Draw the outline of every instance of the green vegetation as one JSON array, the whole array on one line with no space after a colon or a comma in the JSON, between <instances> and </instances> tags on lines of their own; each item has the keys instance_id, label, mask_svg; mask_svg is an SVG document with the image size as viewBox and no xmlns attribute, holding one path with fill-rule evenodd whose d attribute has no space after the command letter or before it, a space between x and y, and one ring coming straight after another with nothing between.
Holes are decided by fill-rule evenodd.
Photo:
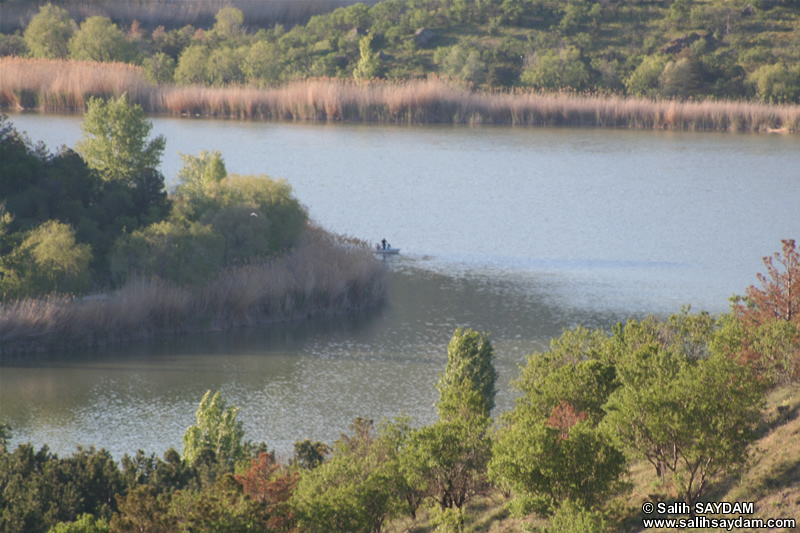
<instances>
[{"instance_id":1,"label":"green vegetation","mask_svg":"<svg viewBox=\"0 0 800 533\"><path fill-rule=\"evenodd\" d=\"M734 298L732 312L719 318L686 310L662 320L651 317L619 324L609 332L576 328L553 340L549 350L529 356L514 384L521 393L513 410L501 416L493 428L489 414L494 401L496 374L492 364L493 348L486 335L458 328L448 345L446 367L439 380L438 421L415 429L405 416L378 423L360 418L331 446L308 440L295 443L295 456L286 464L279 463L265 445L248 442L235 406L228 406L219 393L207 392L199 404L195 424L185 432L183 457L171 448L162 459L142 452L122 458L121 467L103 450L81 449L66 459L21 443L13 452L5 448L10 429L0 425L0 531L54 532L145 531L376 532L401 529L420 532L509 531L586 532L641 531L643 502L757 501L755 518L795 517L798 510L800 451L792 437L800 428L800 388L795 370L800 362L799 301L794 282L800 271L795 241L787 240L782 253L765 259L767 273L759 276L762 288L749 287L744 298ZM765 344L760 341L768 324L782 332L781 342ZM205 168L214 168L215 154L204 155Z\"/></svg>"},{"instance_id":2,"label":"green vegetation","mask_svg":"<svg viewBox=\"0 0 800 533\"><path fill-rule=\"evenodd\" d=\"M494 399L496 374L492 364L493 348L486 335L458 328L448 345L446 367L439 380L438 421L415 429L406 416L375 423L360 417L332 446L308 440L295 443L295 456L284 465L265 446L247 441L235 406L228 406L219 393L205 393L196 412L197 423L185 431L183 456L170 448L162 459L142 452L122 458L121 467L103 450L81 449L66 459L21 443L13 452L0 447L0 531L55 532L151 531L376 532L399 529L418 532L515 531L580 532L641 531L644 501L757 501L755 517L795 516L798 511L800 452L791 435L800 430L800 385L795 374L767 380L777 372L765 362L777 361L800 363L800 334L758 352L752 348L760 332L749 324L787 323L796 329L800 304L792 282L800 272L794 241L785 241L783 253L766 259L767 274L760 276L763 288L749 287L745 299L735 299L732 313L719 318L684 311L662 320L651 317L619 324L611 332L574 328L553 339L549 350L529 356L515 385L521 393L513 410L501 416L492 430L489 412ZM741 343L731 343L731 322ZM0 425L0 439L8 438L9 428Z\"/></svg>"},{"instance_id":3,"label":"green vegetation","mask_svg":"<svg viewBox=\"0 0 800 533\"><path fill-rule=\"evenodd\" d=\"M168 30L163 26L144 27L136 21L121 29L104 16L89 17L78 27L63 8L43 5L24 30L24 37L4 36L0 52L41 58L68 57L96 61L123 61L142 66L151 81L161 83L270 86L312 77L405 80L434 75L482 89L525 87L546 90L573 90L675 99L755 99L766 102L798 102L800 97L800 8L792 1L677 0L673 2L647 2L636 0L613 0L608 2L533 0L385 0L370 6L359 3L310 18L307 23L289 28L280 25L255 27L238 7L220 8L212 25L200 28L188 25Z\"/></svg>"},{"instance_id":4,"label":"green vegetation","mask_svg":"<svg viewBox=\"0 0 800 533\"><path fill-rule=\"evenodd\" d=\"M289 319L299 316L361 307L378 302L383 296L383 270L363 243L333 236L308 225L308 216L287 183L262 176L230 176L218 151L186 157L176 192L168 196L158 165L166 143L164 137L149 138L152 127L141 109L122 96L106 101L90 98L77 153L67 148L53 155L17 132L4 116L0 118L0 312L0 351L7 353L75 347L142 337L164 331L181 331ZM111 293L84 299L75 297L98 292Z\"/></svg>"},{"instance_id":5,"label":"green vegetation","mask_svg":"<svg viewBox=\"0 0 800 533\"><path fill-rule=\"evenodd\" d=\"M187 165L181 172L182 181L172 199L167 196L163 175L157 170L167 140L160 136L148 140L152 127L139 106L129 104L125 95L107 102L90 98L77 153L67 150L52 156L43 146L32 146L3 117L0 144L3 155L0 194L3 204L2 276L0 291L5 299L53 293L79 293L119 286L138 277L155 277L181 284L206 282L225 268L279 255L295 244L309 219L287 184L264 176L228 176L219 153L203 168L205 154L184 157Z\"/></svg>"}]
</instances>

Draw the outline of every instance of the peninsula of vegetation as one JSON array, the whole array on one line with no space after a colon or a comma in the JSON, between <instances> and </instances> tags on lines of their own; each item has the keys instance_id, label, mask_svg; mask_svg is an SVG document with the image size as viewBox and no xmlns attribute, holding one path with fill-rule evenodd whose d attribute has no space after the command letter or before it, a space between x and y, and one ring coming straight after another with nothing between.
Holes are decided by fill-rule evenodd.
<instances>
[{"instance_id":1,"label":"peninsula of vegetation","mask_svg":"<svg viewBox=\"0 0 800 533\"><path fill-rule=\"evenodd\" d=\"M311 224L306 211L285 182L262 176L229 175L219 151L185 155L176 190L168 195L159 166L166 138L148 139L152 126L139 106L130 104L124 96L109 100L91 99L83 126L83 138L74 151L67 148L55 154L23 137L4 116L0 121L0 355L94 346L147 337L154 334L219 329L366 308L380 302L384 296L385 271L365 243L331 234Z\"/></svg>"},{"instance_id":2,"label":"peninsula of vegetation","mask_svg":"<svg viewBox=\"0 0 800 533\"><path fill-rule=\"evenodd\" d=\"M359 417L332 445L307 439L295 443L293 457L277 458L267 445L246 440L243 424L219 392L206 392L196 412L196 422L184 432L182 453L170 448L162 458L142 451L116 462L106 450L83 449L64 459L26 443L7 450L8 427L0 425L0 531L38 533L175 532L218 532L379 533L383 531L597 533L675 530L674 524L717 524L722 531L795 531L800 508L800 337L800 256L793 240L785 240L783 253L764 259L768 271L721 317L683 311L664 320L652 317L620 323L610 331L575 328L553 340L548 350L528 356L514 385L520 395L513 410L492 419L497 383L492 344L487 336L472 330L456 330L447 348L446 366L438 381L437 420L419 428L403 415L376 423ZM731 507L712 507L708 502L727 502Z\"/></svg>"},{"instance_id":3,"label":"peninsula of vegetation","mask_svg":"<svg viewBox=\"0 0 800 533\"><path fill-rule=\"evenodd\" d=\"M107 8L118 20L47 4L13 34L0 35L0 107L83 112L89 96L117 97L125 92L146 111L190 115L275 119L559 125L797 132L800 128L800 6L790 0L678 0L663 2L632 0L568 0L386 0L370 6L359 3L316 16L290 28L248 14L252 7L220 7L212 25L198 27L151 13L143 22L124 16L125 10Z\"/></svg>"}]
</instances>

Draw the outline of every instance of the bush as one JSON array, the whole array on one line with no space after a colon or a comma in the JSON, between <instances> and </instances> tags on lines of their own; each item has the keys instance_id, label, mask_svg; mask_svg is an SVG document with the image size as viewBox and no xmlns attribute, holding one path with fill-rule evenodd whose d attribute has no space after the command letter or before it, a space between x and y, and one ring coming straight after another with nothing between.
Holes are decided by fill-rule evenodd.
<instances>
[{"instance_id":1,"label":"bush","mask_svg":"<svg viewBox=\"0 0 800 533\"><path fill-rule=\"evenodd\" d=\"M521 80L524 84L537 88L556 90L566 88L581 90L587 86L590 78L589 70L581 58L580 50L572 46L559 51L551 50L535 54L530 60L528 65L522 73Z\"/></svg>"},{"instance_id":2,"label":"bush","mask_svg":"<svg viewBox=\"0 0 800 533\"><path fill-rule=\"evenodd\" d=\"M108 17L96 16L87 19L81 24L80 28L69 41L70 56L74 59L103 62L110 62L115 61L124 62L130 58L130 48L124 34Z\"/></svg>"},{"instance_id":3,"label":"bush","mask_svg":"<svg viewBox=\"0 0 800 533\"><path fill-rule=\"evenodd\" d=\"M659 79L666 65L667 61L666 57L659 55L645 56L641 62L634 71L624 82L628 95L637 96L655 97L659 95Z\"/></svg>"},{"instance_id":4,"label":"bush","mask_svg":"<svg viewBox=\"0 0 800 533\"><path fill-rule=\"evenodd\" d=\"M67 293L79 293L88 289L90 280L89 267L92 257L90 245L76 243L74 230L70 227L52 219L31 231L18 248L13 253L12 264L19 281L18 288L8 287L10 293L15 293L20 296L40 295L52 292Z\"/></svg>"},{"instance_id":5,"label":"bush","mask_svg":"<svg viewBox=\"0 0 800 533\"><path fill-rule=\"evenodd\" d=\"M175 82L186 85L206 83L207 79L207 66L209 53L206 47L202 45L193 45L184 49L180 55L174 75Z\"/></svg>"},{"instance_id":6,"label":"bush","mask_svg":"<svg viewBox=\"0 0 800 533\"><path fill-rule=\"evenodd\" d=\"M770 65L763 65L747 77L748 81L754 88L759 99L771 103L787 103L800 101L800 64L791 66L781 63L777 63Z\"/></svg>"},{"instance_id":7,"label":"bush","mask_svg":"<svg viewBox=\"0 0 800 533\"><path fill-rule=\"evenodd\" d=\"M195 284L206 281L213 277L223 265L225 241L208 226L199 223L161 222L122 236L115 243L111 255L110 266L112 278L116 283L121 284L136 277L155 277L181 284Z\"/></svg>"}]
</instances>

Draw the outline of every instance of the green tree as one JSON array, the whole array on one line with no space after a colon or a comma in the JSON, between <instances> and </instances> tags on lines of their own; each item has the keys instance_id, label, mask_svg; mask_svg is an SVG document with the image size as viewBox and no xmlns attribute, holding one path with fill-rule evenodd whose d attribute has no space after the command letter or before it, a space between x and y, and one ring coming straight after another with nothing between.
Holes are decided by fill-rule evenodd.
<instances>
[{"instance_id":1,"label":"green tree","mask_svg":"<svg viewBox=\"0 0 800 533\"><path fill-rule=\"evenodd\" d=\"M759 99L771 103L787 103L800 101L800 64L788 66L784 63L776 63L769 65L762 65L748 76L748 80L754 88Z\"/></svg>"},{"instance_id":2,"label":"green tree","mask_svg":"<svg viewBox=\"0 0 800 533\"><path fill-rule=\"evenodd\" d=\"M659 79L667 63L667 57L660 55L645 56L630 76L624 80L624 83L628 94L634 96L656 97L660 94Z\"/></svg>"},{"instance_id":3,"label":"green tree","mask_svg":"<svg viewBox=\"0 0 800 533\"><path fill-rule=\"evenodd\" d=\"M130 55L130 47L124 33L107 17L95 16L88 18L81 24L80 28L72 37L69 42L70 55L73 59L103 62L117 61L122 62L127 61Z\"/></svg>"},{"instance_id":4,"label":"green tree","mask_svg":"<svg viewBox=\"0 0 800 533\"><path fill-rule=\"evenodd\" d=\"M283 67L281 54L277 45L267 41L258 41L251 46L243 56L241 64L241 69L248 83L255 83L262 86L267 86L279 82Z\"/></svg>"},{"instance_id":5,"label":"green tree","mask_svg":"<svg viewBox=\"0 0 800 533\"><path fill-rule=\"evenodd\" d=\"M590 73L581 56L580 50L573 46L569 46L560 50L550 50L534 54L521 75L521 81L525 84L533 87L552 90L566 88L581 90L586 87L590 79Z\"/></svg>"},{"instance_id":6,"label":"green tree","mask_svg":"<svg viewBox=\"0 0 800 533\"><path fill-rule=\"evenodd\" d=\"M155 54L147 57L142 61L142 66L149 81L158 84L162 84L171 83L174 78L174 72L176 67L176 63L174 59L161 51Z\"/></svg>"},{"instance_id":7,"label":"green tree","mask_svg":"<svg viewBox=\"0 0 800 533\"><path fill-rule=\"evenodd\" d=\"M206 67L206 79L208 83L219 86L224 86L233 83L240 83L244 81L244 76L240 67L241 60L239 51L231 48L222 47L214 50L209 54Z\"/></svg>"},{"instance_id":8,"label":"green tree","mask_svg":"<svg viewBox=\"0 0 800 533\"><path fill-rule=\"evenodd\" d=\"M89 265L92 258L90 245L76 243L74 229L55 220L51 220L32 230L13 254L12 261L20 281L19 295L39 295L51 292L82 292L89 287Z\"/></svg>"},{"instance_id":9,"label":"green tree","mask_svg":"<svg viewBox=\"0 0 800 533\"><path fill-rule=\"evenodd\" d=\"M11 429L9 425L5 423L0 423L0 454L5 454L8 450L7 446L9 441L13 435Z\"/></svg>"},{"instance_id":10,"label":"green tree","mask_svg":"<svg viewBox=\"0 0 800 533\"><path fill-rule=\"evenodd\" d=\"M458 385L467 382L467 387L478 393L480 400L479 412L488 416L495 404L497 373L493 365L494 351L488 336L469 329L465 330L458 328L454 333L447 347L447 363L445 371L440 377L437 387L440 394L439 407L440 417L445 417L450 415L449 411L454 405L458 405L462 391Z\"/></svg>"},{"instance_id":11,"label":"green tree","mask_svg":"<svg viewBox=\"0 0 800 533\"><path fill-rule=\"evenodd\" d=\"M206 83L207 79L207 66L209 54L208 49L203 45L192 45L185 48L181 53L174 74L175 81L185 85Z\"/></svg>"},{"instance_id":12,"label":"green tree","mask_svg":"<svg viewBox=\"0 0 800 533\"><path fill-rule=\"evenodd\" d=\"M493 364L493 349L486 335L458 328L448 345L448 360L446 368L437 385L440 395L437 405L439 420L432 425L418 429L411 434L401 456L401 470L409 487L414 487L416 492L408 493L413 497L429 497L437 504L436 519L441 528L462 531L464 526L463 509L467 502L487 487L486 469L491 453L491 440L488 432L490 421L489 414L494 405L497 374Z\"/></svg>"},{"instance_id":13,"label":"green tree","mask_svg":"<svg viewBox=\"0 0 800 533\"><path fill-rule=\"evenodd\" d=\"M360 80L369 80L377 77L379 71L380 63L378 54L372 51L373 34L369 34L362 37L359 41L360 58L353 73L354 78Z\"/></svg>"},{"instance_id":14,"label":"green tree","mask_svg":"<svg viewBox=\"0 0 800 533\"><path fill-rule=\"evenodd\" d=\"M313 442L309 439L305 439L294 443L294 453L292 463L299 468L307 470L312 470L323 463L326 457L331 451L325 443L318 441Z\"/></svg>"},{"instance_id":15,"label":"green tree","mask_svg":"<svg viewBox=\"0 0 800 533\"><path fill-rule=\"evenodd\" d=\"M476 84L482 83L486 77L486 63L482 60L481 55L479 50L460 44L447 48L439 48L434 55L434 60L440 67L442 73L453 78L458 79Z\"/></svg>"},{"instance_id":16,"label":"green tree","mask_svg":"<svg viewBox=\"0 0 800 533\"><path fill-rule=\"evenodd\" d=\"M351 425L351 435L344 435L333 445L333 453L329 460L302 475L291 501L301 530L311 532L342 531L372 533L380 532L385 522L400 511L397 489L404 485L397 466L398 453L409 431L407 421L403 420L382 424L376 436L372 421L359 418Z\"/></svg>"},{"instance_id":17,"label":"green tree","mask_svg":"<svg viewBox=\"0 0 800 533\"><path fill-rule=\"evenodd\" d=\"M118 181L132 185L138 176L148 169L157 169L166 144L165 138L161 135L147 142L152 128L152 123L146 119L143 109L137 104L130 104L127 99L127 94L104 101L98 98L90 98L86 115L82 124L82 138L77 145L77 149L91 168L95 169L108 181Z\"/></svg>"},{"instance_id":18,"label":"green tree","mask_svg":"<svg viewBox=\"0 0 800 533\"><path fill-rule=\"evenodd\" d=\"M210 195L213 200L212 205L201 215L200 222L211 223L215 230L230 236L229 229L235 229L236 225L214 226L215 220L222 224L231 220L247 227L241 231L252 236L252 241L248 240L241 241L258 244L257 252L249 255L275 254L285 250L296 242L299 236L308 224L308 216L306 210L293 195L291 186L283 180L272 180L267 175L251 176L229 175L219 183L218 187L213 188ZM232 241L228 239L230 257L246 257L249 253L246 249L230 250ZM248 228L254 225L263 229L264 235L255 235ZM243 206L251 209L246 220L236 215L244 213ZM228 218L216 218L225 209L232 215ZM266 242L266 250L260 246L262 242ZM257 217L265 220L256 222Z\"/></svg>"},{"instance_id":19,"label":"green tree","mask_svg":"<svg viewBox=\"0 0 800 533\"><path fill-rule=\"evenodd\" d=\"M212 397L210 389L204 394L196 413L196 424L187 429L183 438L184 445L183 458L191 463L198 459L203 449L210 449L220 458L231 465L236 465L246 460L249 456L249 444L241 442L245 434L242 422L235 419L239 409L234 406L228 407L219 390Z\"/></svg>"},{"instance_id":20,"label":"green tree","mask_svg":"<svg viewBox=\"0 0 800 533\"><path fill-rule=\"evenodd\" d=\"M510 504L513 514L524 517L533 511L549 515L563 500L571 500L586 508L591 508L604 502L619 489L619 480L626 471L626 462L623 454L566 402L561 407L554 409L550 419L542 421L537 414L519 404L507 417L494 445L492 459L488 467L489 477L514 493L514 499Z\"/></svg>"},{"instance_id":21,"label":"green tree","mask_svg":"<svg viewBox=\"0 0 800 533\"><path fill-rule=\"evenodd\" d=\"M62 522L51 528L48 533L109 533L110 531L108 522L102 518L97 519L91 514L85 513L79 517L75 522Z\"/></svg>"},{"instance_id":22,"label":"green tree","mask_svg":"<svg viewBox=\"0 0 800 533\"><path fill-rule=\"evenodd\" d=\"M66 58L69 54L69 42L77 27L75 23L70 17L66 9L52 5L48 3L40 7L39 12L31 20L24 32L24 38L29 50L34 57L47 58Z\"/></svg>"},{"instance_id":23,"label":"green tree","mask_svg":"<svg viewBox=\"0 0 800 533\"><path fill-rule=\"evenodd\" d=\"M463 528L463 508L475 495L481 493L487 487L486 470L491 454L491 441L488 431L490 419L479 411L483 408L483 400L477 392L463 383L453 387L459 392L451 391L450 400L459 396L464 409L456 414L453 406L448 410L452 415L440 419L432 425L423 427L412 433L401 457L402 470L409 486L414 487L423 495L429 497L436 503L440 513L446 513L445 519L454 517L457 529Z\"/></svg>"},{"instance_id":24,"label":"green tree","mask_svg":"<svg viewBox=\"0 0 800 533\"><path fill-rule=\"evenodd\" d=\"M699 83L700 76L698 61L692 56L679 57L674 61L668 61L659 77L660 94L666 97L675 97L684 99L696 93Z\"/></svg>"},{"instance_id":25,"label":"green tree","mask_svg":"<svg viewBox=\"0 0 800 533\"><path fill-rule=\"evenodd\" d=\"M547 526L543 529L543 533L606 533L609 529L607 522L602 513L597 511L592 512L570 500L566 500L557 508L553 515L549 520Z\"/></svg>"},{"instance_id":26,"label":"green tree","mask_svg":"<svg viewBox=\"0 0 800 533\"><path fill-rule=\"evenodd\" d=\"M214 32L223 40L234 40L239 38L244 32L243 26L244 20L244 15L242 11L233 7L226 7L219 10L215 17L216 22L213 28Z\"/></svg>"},{"instance_id":27,"label":"green tree","mask_svg":"<svg viewBox=\"0 0 800 533\"><path fill-rule=\"evenodd\" d=\"M756 438L754 433L763 399L763 386L753 378L746 368L723 356L715 354L695 362L676 361L674 355L655 351L651 347L636 351L630 360L618 369L622 385L610 398L606 408L608 413L602 424L613 439L634 457L644 457L654 466L659 475L670 474L683 501L691 506L708 491L710 482L721 475L734 472L746 463L748 445Z\"/></svg>"}]
</instances>

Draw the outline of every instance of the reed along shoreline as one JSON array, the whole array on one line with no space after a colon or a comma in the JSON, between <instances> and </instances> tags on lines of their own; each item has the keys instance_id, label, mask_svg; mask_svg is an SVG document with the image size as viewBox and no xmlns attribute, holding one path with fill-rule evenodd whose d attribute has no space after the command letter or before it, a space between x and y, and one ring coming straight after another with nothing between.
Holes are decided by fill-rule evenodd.
<instances>
[{"instance_id":1,"label":"reed along shoreline","mask_svg":"<svg viewBox=\"0 0 800 533\"><path fill-rule=\"evenodd\" d=\"M161 335L205 331L220 331L236 327L262 325L363 310L379 305L385 299L387 270L383 262L377 260L370 248L353 240L328 233L318 228L309 228L291 252L274 260L226 269L206 285L194 288L182 287L158 279L136 280L113 292L83 298L58 296L34 299L28 298L0 304L0 359L21 358L26 354L61 351L112 345Z\"/></svg>"},{"instance_id":2,"label":"reed along shoreline","mask_svg":"<svg viewBox=\"0 0 800 533\"><path fill-rule=\"evenodd\" d=\"M146 80L141 68L128 64L15 58L0 58L0 108L67 113L83 113L88 98L118 96L126 92L130 102L138 104L147 112L173 115L265 120L340 121L412 124L434 123L445 124L612 127L616 128L799 133L800 129L800 105L775 104L741 101L696 101L652 100L619 96L566 93L544 93L528 90L484 93L472 91L435 79L398 82L378 81L361 83L350 80L314 79L293 82L281 87L263 89L244 86L221 87L154 85Z\"/></svg>"}]
</instances>

